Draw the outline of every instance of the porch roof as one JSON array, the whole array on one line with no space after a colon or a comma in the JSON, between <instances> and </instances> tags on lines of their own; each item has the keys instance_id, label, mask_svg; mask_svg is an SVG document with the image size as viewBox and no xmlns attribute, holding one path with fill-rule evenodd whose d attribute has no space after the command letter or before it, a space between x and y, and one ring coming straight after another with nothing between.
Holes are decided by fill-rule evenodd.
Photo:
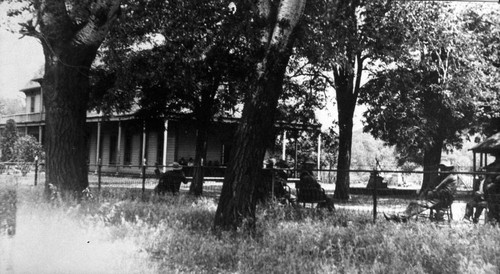
<instances>
[{"instance_id":1,"label":"porch roof","mask_svg":"<svg viewBox=\"0 0 500 274\"><path fill-rule=\"evenodd\" d=\"M471 150L475 153L483 153L496 154L500 153L500 132L497 133L489 137L482 142L478 144L470 149Z\"/></svg>"},{"instance_id":2,"label":"porch roof","mask_svg":"<svg viewBox=\"0 0 500 274\"><path fill-rule=\"evenodd\" d=\"M132 120L139 119L133 112L120 114L114 113L110 116L106 116L101 113L91 112L87 112L87 122L97 122L103 119L110 121L127 120ZM276 121L275 126L280 129L289 130L295 130L299 131L308 130L321 130L321 125L312 123L308 124L304 123L291 123L283 121ZM190 115L186 113L170 113L163 117L157 117L160 118L176 121L189 119ZM240 118L224 116L217 116L212 119L216 122L230 124L239 122Z\"/></svg>"}]
</instances>

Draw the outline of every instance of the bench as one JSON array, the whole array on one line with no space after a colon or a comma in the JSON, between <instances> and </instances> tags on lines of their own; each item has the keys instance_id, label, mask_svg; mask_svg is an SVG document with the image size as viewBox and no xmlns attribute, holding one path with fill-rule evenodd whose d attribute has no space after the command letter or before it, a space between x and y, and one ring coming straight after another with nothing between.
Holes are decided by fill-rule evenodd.
<instances>
[{"instance_id":1,"label":"bench","mask_svg":"<svg viewBox=\"0 0 500 274\"><path fill-rule=\"evenodd\" d=\"M302 203L305 208L305 203L309 203L312 205L316 203L321 203L326 202L326 197L327 197L324 189L322 188L296 188L297 199L297 203Z\"/></svg>"}]
</instances>

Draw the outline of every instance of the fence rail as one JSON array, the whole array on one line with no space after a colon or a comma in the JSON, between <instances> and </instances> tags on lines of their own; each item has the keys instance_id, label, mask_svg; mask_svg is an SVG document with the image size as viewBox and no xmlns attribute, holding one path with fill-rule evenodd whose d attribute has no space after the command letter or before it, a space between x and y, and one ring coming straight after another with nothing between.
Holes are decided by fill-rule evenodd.
<instances>
[{"instance_id":1,"label":"fence rail","mask_svg":"<svg viewBox=\"0 0 500 274\"><path fill-rule=\"evenodd\" d=\"M399 211L408 200L416 198L424 172L420 171L407 171L384 169L376 171L382 181L381 185L376 183L371 186L367 185L374 170L368 169L354 169L349 171L351 180L351 186L350 190L351 198L348 203L340 203L336 205L338 212L354 212L372 217L374 221L381 217L380 212L392 212ZM122 166L114 171L104 169L102 165L89 165L89 186L100 191L102 187L113 188L136 189L141 188L142 194L153 189L158 182L152 166ZM0 174L20 174L24 176L28 174L35 177L26 176L27 181L34 178L33 185L45 183L44 165L36 161L31 163L0 162ZM225 167L203 167L205 174L210 175L204 177L203 193L216 196L220 194L224 177ZM455 171L459 179L458 185L459 189L458 196L462 198L469 197L472 193L473 180L474 176L483 175L500 174L496 173L461 171ZM332 195L335 188L334 184L336 169L314 170L320 179L327 195ZM290 169L285 169L289 176L287 183L293 185L300 179L296 178L300 170ZM185 171L187 175L188 181L192 181L192 167L185 167ZM454 210L463 211L466 204L463 199L462 202L456 204L460 207ZM182 190L187 191L190 184L180 186ZM292 194L296 194L295 188L291 186ZM371 202L365 198L370 197ZM127 169L129 172L122 171Z\"/></svg>"}]
</instances>

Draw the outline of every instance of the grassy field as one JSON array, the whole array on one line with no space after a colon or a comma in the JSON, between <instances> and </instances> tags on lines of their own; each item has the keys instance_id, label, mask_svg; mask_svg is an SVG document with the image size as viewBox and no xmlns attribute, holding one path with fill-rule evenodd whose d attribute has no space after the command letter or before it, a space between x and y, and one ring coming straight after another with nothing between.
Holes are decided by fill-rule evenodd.
<instances>
[{"instance_id":1,"label":"grassy field","mask_svg":"<svg viewBox=\"0 0 500 274\"><path fill-rule=\"evenodd\" d=\"M398 224L380 221L373 225L371 215L359 214L355 211L339 210L333 213L308 209L297 209L276 204L258 208L258 224L255 234L244 231L216 234L212 232L212 224L217 204L214 196L196 199L184 194L162 198L147 195L146 201L141 200L140 192L127 189L105 189L91 201L81 203L56 201L51 203L44 202L41 194L42 188L25 185L14 180L0 185L0 193L6 193L15 199L14 216L5 209L0 217L2 222L13 216L16 227L15 235L8 235L5 230L0 232L0 273L500 273L500 228L487 225L446 225L417 221L406 224ZM355 205L363 205L362 199L356 199Z\"/></svg>"}]
</instances>

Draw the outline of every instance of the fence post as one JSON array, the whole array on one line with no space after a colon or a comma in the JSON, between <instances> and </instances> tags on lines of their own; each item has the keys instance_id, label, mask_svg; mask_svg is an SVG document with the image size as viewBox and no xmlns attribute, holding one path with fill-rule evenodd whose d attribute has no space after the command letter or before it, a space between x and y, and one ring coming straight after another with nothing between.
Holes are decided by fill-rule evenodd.
<instances>
[{"instance_id":1,"label":"fence post","mask_svg":"<svg viewBox=\"0 0 500 274\"><path fill-rule=\"evenodd\" d=\"M101 176L102 162L100 157L98 160L98 165L97 169L98 173L98 190L100 193L101 187Z\"/></svg>"},{"instance_id":2,"label":"fence post","mask_svg":"<svg viewBox=\"0 0 500 274\"><path fill-rule=\"evenodd\" d=\"M38 156L35 156L35 171L34 182L34 186L37 186L38 174Z\"/></svg>"},{"instance_id":3,"label":"fence post","mask_svg":"<svg viewBox=\"0 0 500 274\"><path fill-rule=\"evenodd\" d=\"M146 171L146 158L143 159L142 172L142 193L144 199L145 187Z\"/></svg>"}]
</instances>

